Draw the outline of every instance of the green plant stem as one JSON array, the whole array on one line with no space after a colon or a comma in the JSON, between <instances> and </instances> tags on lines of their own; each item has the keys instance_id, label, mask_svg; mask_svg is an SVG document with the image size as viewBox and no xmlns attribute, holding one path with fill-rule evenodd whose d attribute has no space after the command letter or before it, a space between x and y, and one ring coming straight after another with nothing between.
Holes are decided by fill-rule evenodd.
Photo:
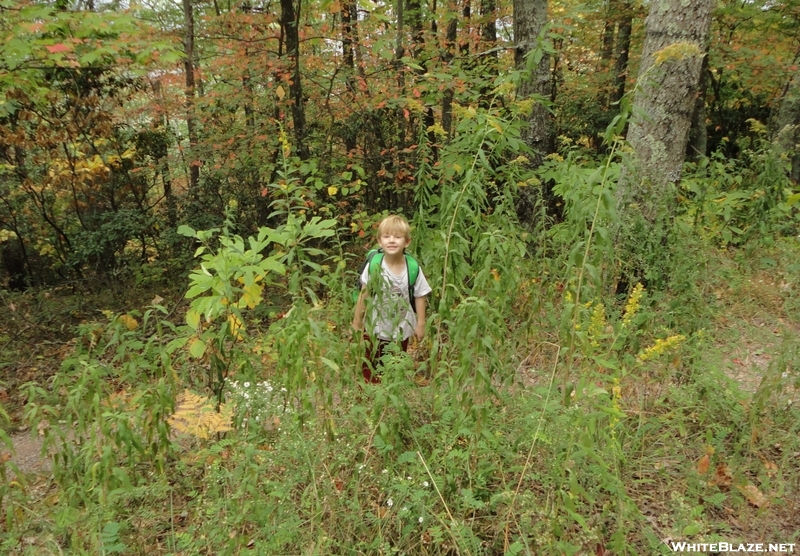
<instances>
[{"instance_id":1,"label":"green plant stem","mask_svg":"<svg viewBox=\"0 0 800 556\"><path fill-rule=\"evenodd\" d=\"M509 547L509 520L512 513L526 473L531 464L533 452L540 434L546 409L550 399L555 378L556 371L560 355L561 346L547 343L557 348L547 392L537 424L533 439L522 470L505 518L506 525L505 529L504 548L504 552L507 552Z\"/></svg>"},{"instance_id":2,"label":"green plant stem","mask_svg":"<svg viewBox=\"0 0 800 556\"><path fill-rule=\"evenodd\" d=\"M566 368L563 381L563 392L564 398L563 402L566 406L568 402L569 391L568 386L571 373L574 356L575 342L575 331L579 315L581 290L584 276L586 263L592 244L593 237L602 201L602 196L605 189L608 172L610 165L618 146L618 142L614 141L611 151L606 159L606 163L604 168L592 221L587 239L583 257L579 271L576 293L573 310L573 317L569 337L569 342Z\"/></svg>"},{"instance_id":3,"label":"green plant stem","mask_svg":"<svg viewBox=\"0 0 800 556\"><path fill-rule=\"evenodd\" d=\"M453 527L447 527L448 533L452 539L456 548L458 554L458 547L459 543L453 532L453 528L457 527L457 524L445 500L442 495L440 490L425 460L420 451L416 452L427 473L448 516ZM468 550L466 554L470 554Z\"/></svg>"}]
</instances>

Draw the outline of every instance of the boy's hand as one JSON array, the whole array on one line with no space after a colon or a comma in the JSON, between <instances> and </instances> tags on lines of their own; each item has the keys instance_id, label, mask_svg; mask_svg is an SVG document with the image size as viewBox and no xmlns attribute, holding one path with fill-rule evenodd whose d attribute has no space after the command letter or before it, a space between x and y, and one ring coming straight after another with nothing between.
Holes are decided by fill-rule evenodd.
<instances>
[{"instance_id":1,"label":"boy's hand","mask_svg":"<svg viewBox=\"0 0 800 556\"><path fill-rule=\"evenodd\" d=\"M421 342L424 338L425 333L425 329L424 325L422 325L418 324L415 329L415 333L417 340Z\"/></svg>"}]
</instances>

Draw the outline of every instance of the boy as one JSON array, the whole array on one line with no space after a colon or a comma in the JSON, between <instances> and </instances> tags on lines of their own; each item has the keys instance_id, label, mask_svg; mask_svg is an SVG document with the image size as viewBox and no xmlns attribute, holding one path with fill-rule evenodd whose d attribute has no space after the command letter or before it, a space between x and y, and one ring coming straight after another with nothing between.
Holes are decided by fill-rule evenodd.
<instances>
[{"instance_id":1,"label":"boy","mask_svg":"<svg viewBox=\"0 0 800 556\"><path fill-rule=\"evenodd\" d=\"M425 324L426 296L432 291L421 269L413 286L414 310L409 297L408 270L404 251L411 241L409 224L404 217L393 215L385 218L378 227L377 240L383 252L379 275L370 276L370 264L366 265L360 277L361 291L357 301L352 326L355 331L364 331L364 319L369 298L370 312L367 316L367 329L364 334L366 345L366 356L361 370L366 383L379 383L380 379L375 370L389 342L399 342L403 351L407 350L409 337L414 333L419 341L424 338Z\"/></svg>"}]
</instances>

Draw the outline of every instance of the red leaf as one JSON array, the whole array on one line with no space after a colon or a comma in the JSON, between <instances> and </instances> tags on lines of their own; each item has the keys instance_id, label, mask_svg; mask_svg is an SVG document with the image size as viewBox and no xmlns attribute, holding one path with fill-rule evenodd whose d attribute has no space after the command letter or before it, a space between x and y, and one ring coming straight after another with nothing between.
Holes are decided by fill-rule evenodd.
<instances>
[{"instance_id":1,"label":"red leaf","mask_svg":"<svg viewBox=\"0 0 800 556\"><path fill-rule=\"evenodd\" d=\"M73 48L71 46L63 43L59 43L54 45L46 47L49 52L54 54L69 51Z\"/></svg>"}]
</instances>

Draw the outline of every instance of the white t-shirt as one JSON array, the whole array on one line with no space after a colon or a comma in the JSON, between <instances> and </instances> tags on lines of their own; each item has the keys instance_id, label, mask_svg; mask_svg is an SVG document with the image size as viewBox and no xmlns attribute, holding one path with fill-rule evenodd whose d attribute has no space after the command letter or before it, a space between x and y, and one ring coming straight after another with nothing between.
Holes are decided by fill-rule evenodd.
<instances>
[{"instance_id":1,"label":"white t-shirt","mask_svg":"<svg viewBox=\"0 0 800 556\"><path fill-rule=\"evenodd\" d=\"M370 284L370 296L366 298L367 308L367 330L371 330L374 335L380 339L389 341L396 340L405 340L413 334L417 323L417 317L410 304L408 289L407 265L403 267L402 274L396 275L390 271L384 258L381 262L380 284ZM414 297L423 297L429 294L432 290L420 267L414 287ZM369 280L370 268L367 264L360 277L362 285L366 285Z\"/></svg>"}]
</instances>

